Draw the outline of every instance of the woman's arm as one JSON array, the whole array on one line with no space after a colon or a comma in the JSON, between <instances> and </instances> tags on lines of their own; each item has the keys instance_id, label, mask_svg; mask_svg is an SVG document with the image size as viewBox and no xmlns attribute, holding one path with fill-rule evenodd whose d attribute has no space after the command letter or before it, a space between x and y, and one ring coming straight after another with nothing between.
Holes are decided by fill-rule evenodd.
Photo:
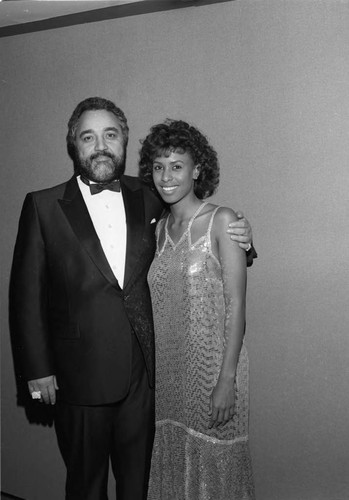
<instances>
[{"instance_id":1,"label":"woman's arm","mask_svg":"<svg viewBox=\"0 0 349 500\"><path fill-rule=\"evenodd\" d=\"M232 242L229 235L223 230L232 219L238 219L233 211L227 208L221 208L216 213L212 230L212 238L213 251L219 259L222 267L223 284L225 307L225 345L222 364L218 380L211 397L211 426L225 423L233 417L235 396L234 385L237 365L243 339L245 323L246 271L246 255L244 250L240 248L237 242Z\"/></svg>"}]
</instances>

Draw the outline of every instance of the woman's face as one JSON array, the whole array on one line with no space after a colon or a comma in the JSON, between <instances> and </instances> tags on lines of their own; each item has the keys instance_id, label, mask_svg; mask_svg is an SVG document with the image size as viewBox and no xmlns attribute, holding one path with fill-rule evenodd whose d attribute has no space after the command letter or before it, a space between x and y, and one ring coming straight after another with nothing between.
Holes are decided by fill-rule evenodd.
<instances>
[{"instance_id":1,"label":"woman's face","mask_svg":"<svg viewBox=\"0 0 349 500\"><path fill-rule=\"evenodd\" d=\"M165 202L169 204L176 203L187 196L192 194L194 189L194 180L198 177L199 171L198 165L195 165L191 156L188 152L181 153L173 151L167 156L162 156L156 157L153 161L153 179L155 187Z\"/></svg>"}]
</instances>

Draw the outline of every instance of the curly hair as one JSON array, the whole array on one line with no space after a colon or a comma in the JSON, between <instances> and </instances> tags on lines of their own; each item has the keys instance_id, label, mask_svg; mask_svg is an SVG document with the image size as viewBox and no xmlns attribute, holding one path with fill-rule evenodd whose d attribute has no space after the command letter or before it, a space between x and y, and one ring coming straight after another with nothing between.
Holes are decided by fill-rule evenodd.
<instances>
[{"instance_id":1,"label":"curly hair","mask_svg":"<svg viewBox=\"0 0 349 500\"><path fill-rule=\"evenodd\" d=\"M139 178L146 184L155 189L152 176L154 159L160 156L169 156L172 152L183 153L188 153L196 165L200 165L200 172L198 178L194 183L194 193L200 199L204 199L212 195L218 187L219 181L219 167L217 153L209 143L206 137L196 128L184 121L178 120L166 119L164 123L158 124L151 127L150 132L145 139L141 141L142 146L140 151L139 168Z\"/></svg>"},{"instance_id":2,"label":"curly hair","mask_svg":"<svg viewBox=\"0 0 349 500\"><path fill-rule=\"evenodd\" d=\"M114 114L119 122L123 135L125 151L127 146L129 130L126 117L123 111L115 105L112 101L99 97L90 97L80 102L74 110L68 122L68 132L66 137L67 149L69 155L75 164L76 156L76 145L75 147L76 132L81 115L86 111L91 111L105 110Z\"/></svg>"}]
</instances>

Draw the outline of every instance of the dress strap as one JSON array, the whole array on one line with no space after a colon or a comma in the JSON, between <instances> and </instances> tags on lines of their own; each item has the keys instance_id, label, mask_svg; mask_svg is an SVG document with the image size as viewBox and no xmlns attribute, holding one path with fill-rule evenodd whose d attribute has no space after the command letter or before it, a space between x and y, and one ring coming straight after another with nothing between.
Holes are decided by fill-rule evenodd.
<instances>
[{"instance_id":1,"label":"dress strap","mask_svg":"<svg viewBox=\"0 0 349 500\"><path fill-rule=\"evenodd\" d=\"M206 236L206 237L208 244L209 250L213 256L212 250L211 237L211 232L214 219L215 215L219 208L222 208L219 206L217 206L213 211L211 215L207 231Z\"/></svg>"},{"instance_id":2,"label":"dress strap","mask_svg":"<svg viewBox=\"0 0 349 500\"><path fill-rule=\"evenodd\" d=\"M165 218L163 218L158 221L155 232L156 244L156 249L157 253L161 253L163 250L164 246L166 242L167 236L166 232L165 230L164 237L164 241L161 249L160 250L159 243L161 233L164 231L165 226L167 223L167 217Z\"/></svg>"},{"instance_id":3,"label":"dress strap","mask_svg":"<svg viewBox=\"0 0 349 500\"><path fill-rule=\"evenodd\" d=\"M208 230L208 234L210 234L212 228L214 217L216 213L220 207L221 206L217 206L213 211L211 215L211 217L209 223Z\"/></svg>"},{"instance_id":4,"label":"dress strap","mask_svg":"<svg viewBox=\"0 0 349 500\"><path fill-rule=\"evenodd\" d=\"M165 227L165 236L167 240L168 234L168 225L169 219L171 212L169 212L165 220L164 229Z\"/></svg>"},{"instance_id":5,"label":"dress strap","mask_svg":"<svg viewBox=\"0 0 349 500\"><path fill-rule=\"evenodd\" d=\"M207 205L208 202L202 202L201 204L196 211L190 220L188 224L188 228L187 229L189 233L191 228L191 227L195 219L199 214L203 208Z\"/></svg>"}]
</instances>

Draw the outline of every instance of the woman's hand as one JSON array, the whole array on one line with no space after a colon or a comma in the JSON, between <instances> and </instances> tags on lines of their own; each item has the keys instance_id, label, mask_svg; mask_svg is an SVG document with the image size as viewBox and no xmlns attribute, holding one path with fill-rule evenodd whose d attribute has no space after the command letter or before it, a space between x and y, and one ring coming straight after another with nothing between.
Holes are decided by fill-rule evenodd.
<instances>
[{"instance_id":1,"label":"woman's hand","mask_svg":"<svg viewBox=\"0 0 349 500\"><path fill-rule=\"evenodd\" d=\"M212 392L210 400L210 410L209 414L211 418L210 419L209 428L216 427L219 425L223 425L229 421L233 417L234 411L235 395L234 380L225 381L219 380L216 385Z\"/></svg>"}]
</instances>

